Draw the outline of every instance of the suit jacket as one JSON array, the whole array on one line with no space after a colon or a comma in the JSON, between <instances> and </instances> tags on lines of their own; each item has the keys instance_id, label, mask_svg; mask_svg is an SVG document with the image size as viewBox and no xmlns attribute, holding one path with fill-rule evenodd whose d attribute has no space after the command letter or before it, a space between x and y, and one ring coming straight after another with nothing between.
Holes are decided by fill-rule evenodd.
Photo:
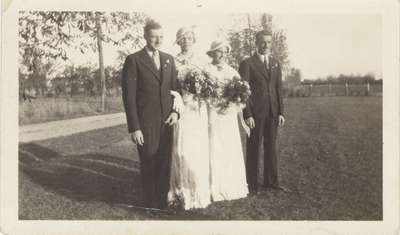
<instances>
[{"instance_id":1,"label":"suit jacket","mask_svg":"<svg viewBox=\"0 0 400 235\"><path fill-rule=\"evenodd\" d=\"M277 117L279 115L283 115L284 109L282 95L282 74L280 65L278 61L272 57L269 57L269 67L267 70L256 53L254 55L242 61L239 68L239 72L242 78L243 79L249 82L250 88L252 93L246 107L243 112L244 118L246 119L250 117L259 118L264 118L268 115L270 110L273 117Z\"/></svg>"},{"instance_id":2,"label":"suit jacket","mask_svg":"<svg viewBox=\"0 0 400 235\"><path fill-rule=\"evenodd\" d=\"M163 52L159 51L160 59L160 70L157 69L153 61L144 48L143 49L126 57L122 73L122 94L129 132L133 132L148 127L160 127L172 111L173 99L170 90L176 90L177 72L174 60L172 56Z\"/></svg>"}]
</instances>

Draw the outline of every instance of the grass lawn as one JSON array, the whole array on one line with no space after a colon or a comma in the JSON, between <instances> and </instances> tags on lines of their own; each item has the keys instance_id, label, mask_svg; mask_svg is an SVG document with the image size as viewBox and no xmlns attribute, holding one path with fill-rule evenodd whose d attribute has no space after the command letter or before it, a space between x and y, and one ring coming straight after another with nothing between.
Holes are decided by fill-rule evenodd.
<instances>
[{"instance_id":1,"label":"grass lawn","mask_svg":"<svg viewBox=\"0 0 400 235\"><path fill-rule=\"evenodd\" d=\"M82 117L86 116L106 114L109 113L122 112L123 110L122 98L120 96L114 97L107 97L105 104L105 111L101 113L100 106L100 97L92 97L77 96L73 97L45 98L38 98L34 99L30 102L27 101L19 103L19 124L24 125L67 119Z\"/></svg>"},{"instance_id":2,"label":"grass lawn","mask_svg":"<svg viewBox=\"0 0 400 235\"><path fill-rule=\"evenodd\" d=\"M186 220L314 220L382 220L382 97L319 97L286 99L286 126L279 130L279 175L282 184L291 189L291 193L272 191L264 191L261 195L253 196L238 200L215 203L204 209L175 213L147 213L141 209L124 207L118 204L126 204L141 205L141 194L138 157L134 146L127 137L126 125L88 132L75 135L21 145L19 149L20 172L19 177L19 219L80 219L127 220L139 219Z\"/></svg>"}]
</instances>

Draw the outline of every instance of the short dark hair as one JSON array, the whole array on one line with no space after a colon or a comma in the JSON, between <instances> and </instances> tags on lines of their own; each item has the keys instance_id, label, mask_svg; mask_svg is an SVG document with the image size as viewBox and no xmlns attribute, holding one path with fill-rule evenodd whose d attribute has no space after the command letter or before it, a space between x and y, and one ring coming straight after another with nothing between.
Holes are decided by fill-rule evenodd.
<instances>
[{"instance_id":1,"label":"short dark hair","mask_svg":"<svg viewBox=\"0 0 400 235\"><path fill-rule=\"evenodd\" d=\"M148 19L144 27L144 35L145 35L151 30L158 29L162 29L162 27L159 23L152 19Z\"/></svg>"},{"instance_id":2,"label":"short dark hair","mask_svg":"<svg viewBox=\"0 0 400 235\"><path fill-rule=\"evenodd\" d=\"M258 31L255 35L255 39L257 40L260 36L271 36L272 38L272 33L270 31L266 30L260 30L262 31Z\"/></svg>"}]
</instances>

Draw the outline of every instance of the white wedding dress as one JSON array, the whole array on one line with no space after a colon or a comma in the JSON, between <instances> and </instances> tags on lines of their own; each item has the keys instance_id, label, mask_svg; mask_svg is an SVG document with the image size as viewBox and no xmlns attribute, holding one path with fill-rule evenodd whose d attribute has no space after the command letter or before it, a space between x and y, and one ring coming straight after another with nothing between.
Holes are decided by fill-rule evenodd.
<instances>
[{"instance_id":1,"label":"white wedding dress","mask_svg":"<svg viewBox=\"0 0 400 235\"><path fill-rule=\"evenodd\" d=\"M243 107L239 105L232 105L223 113L219 113L217 109L211 105L208 106L209 122L209 143L210 159L211 191L212 201L230 200L242 198L247 196L248 192L245 169L245 163L240 134L238 120L238 115ZM224 84L234 77L240 77L237 71L232 68L228 64L224 63L219 69L216 65L208 64L205 69L213 78L217 79L220 84Z\"/></svg>"},{"instance_id":2,"label":"white wedding dress","mask_svg":"<svg viewBox=\"0 0 400 235\"><path fill-rule=\"evenodd\" d=\"M186 210L194 208L205 208L211 203L210 192L210 163L208 143L208 120L207 107L205 103L194 100L192 95L188 93L183 93L182 97L184 104L183 113L182 111L178 122L174 127L173 150L171 162L171 169L170 190L168 194L168 198L169 204L174 204L175 202L182 203L183 208ZM203 58L191 57L187 58L181 54L176 55L176 64L178 72L178 79L184 79L186 73L193 67L203 67L205 63Z\"/></svg>"}]
</instances>

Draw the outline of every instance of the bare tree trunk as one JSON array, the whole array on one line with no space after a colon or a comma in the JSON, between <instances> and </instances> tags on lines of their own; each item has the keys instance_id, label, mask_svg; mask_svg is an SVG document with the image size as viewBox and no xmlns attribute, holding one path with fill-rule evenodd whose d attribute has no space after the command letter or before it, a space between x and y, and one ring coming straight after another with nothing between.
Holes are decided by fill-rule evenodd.
<instances>
[{"instance_id":1,"label":"bare tree trunk","mask_svg":"<svg viewBox=\"0 0 400 235\"><path fill-rule=\"evenodd\" d=\"M96 13L96 21L97 35L97 39L99 58L100 75L101 85L101 112L104 112L105 110L105 105L106 87L105 78L104 61L103 56L102 37L102 32L100 20L101 15L100 13Z\"/></svg>"}]
</instances>

